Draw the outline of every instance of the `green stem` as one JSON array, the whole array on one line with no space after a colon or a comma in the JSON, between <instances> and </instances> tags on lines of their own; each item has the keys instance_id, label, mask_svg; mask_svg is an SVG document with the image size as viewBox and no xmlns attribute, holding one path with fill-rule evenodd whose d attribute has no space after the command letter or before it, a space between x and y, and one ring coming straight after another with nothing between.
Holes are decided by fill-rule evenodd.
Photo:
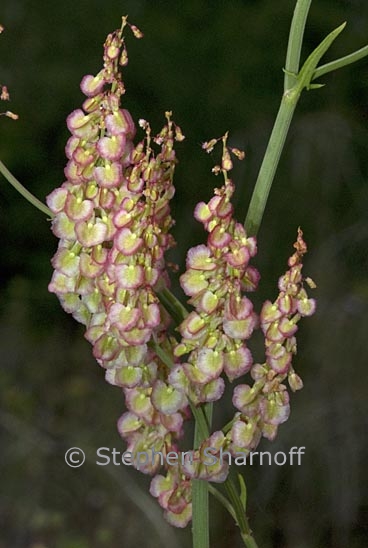
<instances>
[{"instance_id":1,"label":"green stem","mask_svg":"<svg viewBox=\"0 0 368 548\"><path fill-rule=\"evenodd\" d=\"M210 430L210 425L209 425L207 417L203 409L201 406L197 407L189 400L189 402L193 416L195 420L196 425L198 425L198 428L203 440L207 438L208 438Z\"/></svg>"},{"instance_id":2,"label":"green stem","mask_svg":"<svg viewBox=\"0 0 368 548\"><path fill-rule=\"evenodd\" d=\"M12 174L0 160L0 171L11 185L29 202L35 207L44 213L51 218L53 217L53 214L49 208L25 188Z\"/></svg>"},{"instance_id":3,"label":"green stem","mask_svg":"<svg viewBox=\"0 0 368 548\"><path fill-rule=\"evenodd\" d=\"M161 303L171 316L178 326L182 321L183 321L188 314L188 312L182 304L174 295L169 289L165 288L157 293L157 295Z\"/></svg>"},{"instance_id":4,"label":"green stem","mask_svg":"<svg viewBox=\"0 0 368 548\"><path fill-rule=\"evenodd\" d=\"M193 548L209 548L209 495L208 482L203 480L192 480L192 528ZM206 438L208 434L208 429L205 433L197 420L195 422L194 449L197 449ZM211 426L212 418L212 412L213 404L209 403L204 406L204 414L208 425Z\"/></svg>"},{"instance_id":5,"label":"green stem","mask_svg":"<svg viewBox=\"0 0 368 548\"><path fill-rule=\"evenodd\" d=\"M193 543L194 548L209 548L209 524L208 493L210 492L220 501L236 521L236 515L231 505L227 499L208 482L199 480L192 480L192 493L193 517L192 521ZM197 407L189 400L190 405L195 422L195 428L194 449L198 448L202 441L208 438L211 428L213 403ZM155 351L162 361L171 369L173 366L172 360L165 350L161 348L155 340L152 344Z\"/></svg>"},{"instance_id":6,"label":"green stem","mask_svg":"<svg viewBox=\"0 0 368 548\"><path fill-rule=\"evenodd\" d=\"M312 0L298 0L295 9L290 29L287 52L285 66L284 87L284 91L291 88L295 82L295 77L293 73L296 75L299 71L300 58L306 21Z\"/></svg>"},{"instance_id":7,"label":"green stem","mask_svg":"<svg viewBox=\"0 0 368 548\"><path fill-rule=\"evenodd\" d=\"M358 61L368 55L368 45L358 50L353 53L323 65L317 68L314 73L312 79L314 80L328 73Z\"/></svg>"},{"instance_id":8,"label":"green stem","mask_svg":"<svg viewBox=\"0 0 368 548\"><path fill-rule=\"evenodd\" d=\"M312 0L298 0L295 9L290 29L285 66L284 92L268 145L266 151L259 173L251 200L245 222L245 226L246 230L249 235L256 235L259 229L268 197L295 109L301 93L291 94L287 92L294 86L299 69L300 55L302 46L305 24Z\"/></svg>"},{"instance_id":9,"label":"green stem","mask_svg":"<svg viewBox=\"0 0 368 548\"><path fill-rule=\"evenodd\" d=\"M153 340L152 340L148 343L154 350L157 355L165 365L171 369L173 368L173 363L172 359L163 348L162 349L160 345L155 339Z\"/></svg>"},{"instance_id":10,"label":"green stem","mask_svg":"<svg viewBox=\"0 0 368 548\"><path fill-rule=\"evenodd\" d=\"M241 537L243 541L246 548L258 548L258 546L253 536L245 533L241 533Z\"/></svg>"},{"instance_id":11,"label":"green stem","mask_svg":"<svg viewBox=\"0 0 368 548\"><path fill-rule=\"evenodd\" d=\"M192 514L193 548L203 547L209 547L209 536L203 533L209 528L208 507L208 492L212 494L224 507L230 514L234 520L239 525L242 540L247 548L258 548L249 526L245 511L246 501L245 485L243 480L241 485L243 493L239 495L232 480L229 476L224 483L225 488L228 494L229 500L209 482L198 480L192 480L192 498L193 510ZM194 404L190 403L195 421L195 449L204 440L209 436L212 414L212 404L207 404L203 407L195 407Z\"/></svg>"},{"instance_id":12,"label":"green stem","mask_svg":"<svg viewBox=\"0 0 368 548\"><path fill-rule=\"evenodd\" d=\"M246 501L246 491L244 481L241 477L241 492L239 496L230 478L227 478L224 484L227 491L231 496L230 501L219 491L215 488L209 482L201 480L192 480L192 524L193 548L209 548L209 523L208 494L211 493L225 508L239 525L241 529L241 536L246 547L256 548L256 544L249 527L245 513ZM211 430L213 403L197 406L189 400L190 405L195 422L194 449L197 449L203 441L209 437ZM161 348L157 341L153 341L152 346L160 358L170 369L174 366L171 358L163 348Z\"/></svg>"},{"instance_id":13,"label":"green stem","mask_svg":"<svg viewBox=\"0 0 368 548\"><path fill-rule=\"evenodd\" d=\"M287 71L287 76L293 78L294 83L292 87L285 89L280 106L271 135L260 170L253 193L245 222L245 226L246 230L249 235L256 235L259 229L269 194L284 145L293 115L301 94L304 88L309 89L321 87L320 85L311 83L318 64L321 58L345 27L345 22L329 34L315 49L308 57L298 74L293 74ZM294 42L299 49L299 40L295 38L294 41L289 42L289 48ZM294 16L300 16L300 12L295 12ZM294 59L293 55L289 54L289 58Z\"/></svg>"},{"instance_id":14,"label":"green stem","mask_svg":"<svg viewBox=\"0 0 368 548\"><path fill-rule=\"evenodd\" d=\"M286 138L297 103L300 95L289 95L285 93L282 98L280 106L262 164L260 170L253 193L245 222L245 228L248 235L256 235L259 229L269 194Z\"/></svg>"}]
</instances>

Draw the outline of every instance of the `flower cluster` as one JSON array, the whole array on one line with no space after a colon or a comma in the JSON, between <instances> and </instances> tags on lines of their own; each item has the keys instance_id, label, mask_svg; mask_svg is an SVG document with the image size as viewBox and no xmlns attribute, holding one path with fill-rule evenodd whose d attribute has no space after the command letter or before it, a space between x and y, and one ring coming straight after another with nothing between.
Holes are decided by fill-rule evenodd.
<instances>
[{"instance_id":1,"label":"flower cluster","mask_svg":"<svg viewBox=\"0 0 368 548\"><path fill-rule=\"evenodd\" d=\"M194 309L179 326L181 340L174 350L175 357L187 356L185 362L174 366L169 375L169 382L176 389L185 393L193 404L216 401L221 398L225 388L224 373L230 381L247 373L252 365L252 355L246 344L257 323L257 317L250 301L243 292L256 290L259 278L258 271L248 263L256 253L256 238L248 238L242 225L233 219L233 207L230 201L235 188L227 173L233 168L226 135L222 138L223 148L221 167L216 165L215 172L224 174L224 185L219 189L215 189L215 196L207 203L200 202L195 209L195 218L202 223L208 234L207 245L198 245L187 252L186 271L180 278L181 285ZM222 432L214 432L194 453L194 457L184 462L180 484L187 485L188 477L218 482L224 481L228 473L228 464L221 459L211 466L205 465L204 451L210 447L219 451L227 441ZM152 492L161 503L164 492L164 480L154 478ZM210 151L217 139L203 146ZM167 473L168 482L173 475L170 467ZM232 153L242 155L235 148ZM188 511L184 516L191 518ZM185 525L183 518L180 524Z\"/></svg>"},{"instance_id":2,"label":"flower cluster","mask_svg":"<svg viewBox=\"0 0 368 548\"><path fill-rule=\"evenodd\" d=\"M54 272L48 289L57 295L64 309L86 326L86 338L93 346L93 354L100 365L105 368L107 381L124 389L127 409L117 425L132 452L150 448L164 453L173 448L173 440L181 436L183 419L186 415L187 401L185 394L166 384L167 367L156 354L153 346L163 340L169 353L172 349L170 338L166 335L167 317L161 307L156 292L168 284L164 254L175 243L169 231L173 223L170 213L169 201L174 195L173 178L175 163L174 141L183 139L180 129L171 121L171 113L166 113L167 123L157 136L152 137L149 124L141 119L138 124L145 130L145 138L135 145L133 141L136 129L130 113L119 105L125 90L118 66L127 64L127 55L122 32L128 21L124 17L122 28L108 36L104 46L104 67L96 76L86 75L81 82L81 90L87 96L82 109L73 111L66 121L71 135L66 147L68 161L65 171L66 181L48 196L47 203L54 215L52 227L54 233L60 240L58 250L52 260ZM144 471L151 474L159 467L159 462L148 464ZM141 32L130 24L135 35L141 37ZM160 151L155 155L153 146L160 146Z\"/></svg>"},{"instance_id":3,"label":"flower cluster","mask_svg":"<svg viewBox=\"0 0 368 548\"><path fill-rule=\"evenodd\" d=\"M136 126L129 112L120 106L125 89L120 70L129 61L122 31L128 25L138 39L143 34L124 17L121 28L108 36L104 46L103 68L96 76L86 75L80 86L86 98L81 109L73 111L66 121L71 134L66 147L65 182L48 196L47 203L53 214L52 229L60 241L52 262L54 270L49 290L57 295L64 309L86 327L86 338L92 344L94 357L106 371L106 380L123 390L127 410L118 420L118 429L132 455L151 452L153 459L134 463L143 473L154 474L150 491L159 501L169 522L183 528L191 518L191 482L193 478L223 483L228 475L228 463L221 459L212 464L205 463L204 455L208 448L217 453L228 450L233 453L254 450L262 436L273 440L279 426L289 416L289 397L284 381L287 377L292 391L301 388L303 383L292 367L291 360L296 351L295 335L300 318L314 313L315 301L308 298L304 282L313 288L313 281L302 277L302 260L306 247L300 230L288 271L279 280L279 294L275 302L266 301L258 317L247 294L257 289L260 274L250 263L257 252L257 243L233 217L234 184L228 176L232 166L232 155L242 159L245 153L227 146L227 134L221 138L223 144L221 164L213 169L215 174L223 173L224 183L207 203L198 203L194 215L208 233L207 242L188 250L185 273L179 279L192 310L179 325L177 339L168 330L171 320L157 295L169 286L165 254L175 243L170 231L173 224L170 212L170 201L174 194L173 178L176 161L174 142L185 138L172 120L170 111L166 113L166 124L158 135L152 137L149 122L138 120L146 136L135 144ZM240 384L234 388L233 402L237 411L229 427L210 434L187 460L177 445L183 433L183 423L191 417L187 407L220 400L225 388L225 379L231 382L249 373L254 381L254 385ZM264 335L266 359L263 364L254 364L248 342L254 330L260 327ZM169 465L166 458L173 451L178 457L177 465ZM220 139L213 139L202 146L209 153ZM167 476L157 473L163 464Z\"/></svg>"},{"instance_id":4,"label":"flower cluster","mask_svg":"<svg viewBox=\"0 0 368 548\"><path fill-rule=\"evenodd\" d=\"M243 450L252 451L263 436L273 441L277 433L278 425L286 421L290 414L289 395L283 381L287 378L292 392L300 389L303 385L301 380L292 367L292 358L296 351L296 341L295 334L298 328L297 324L302 317L314 314L316 304L314 299L309 299L304 286L304 282L312 288L316 286L310 278L304 279L302 275L302 259L307 250L302 231L299 228L297 240L294 246L296 251L288 260L289 269L279 280L279 294L274 303L267 301L263 305L260 317L260 323L265 339L266 362L262 364L254 364L250 372L255 384L251 387L246 384L239 385L234 389L233 404L240 412L236 417L229 435L235 450L239 447Z\"/></svg>"},{"instance_id":5,"label":"flower cluster","mask_svg":"<svg viewBox=\"0 0 368 548\"><path fill-rule=\"evenodd\" d=\"M208 234L207 245L199 245L189 250L186 263L187 270L180 278L181 285L194 309L180 325L181 341L175 349L175 356L188 355L185 364L177 365L172 371L169 378L173 386L183 390L194 403L215 401L221 398L225 385L222 373L231 381L249 371L252 364L252 355L246 343L257 324L257 317L253 310L253 303L244 295L244 291L254 291L258 285L259 273L249 262L257 251L255 238L247 237L243 225L233 220L233 207L230 201L234 191L234 185L228 177L228 172L232 166L229 149L226 145L227 134L223 138L223 150L221 166L217 168L224 174L224 185L219 189L215 189L215 196L207 203L200 202L195 209L195 218L202 223Z\"/></svg>"},{"instance_id":6,"label":"flower cluster","mask_svg":"<svg viewBox=\"0 0 368 548\"><path fill-rule=\"evenodd\" d=\"M191 480L185 475L179 462L178 465L169 467L166 476L160 475L156 475L151 482L150 493L157 498L160 505L164 510L164 516L171 525L182 528L186 526L192 517L191 488Z\"/></svg>"},{"instance_id":7,"label":"flower cluster","mask_svg":"<svg viewBox=\"0 0 368 548\"><path fill-rule=\"evenodd\" d=\"M215 432L204 442L198 450L187 452L176 452L179 460L175 465L168 466L166 462L167 471L166 476L159 474L154 477L151 482L150 493L157 498L159 503L164 510L164 514L166 518L171 524L182 528L186 526L192 517L192 506L191 479L194 478L216 482L222 482L226 479L228 472L228 464L224 461L218 460L213 464L207 464L208 458L205 453L205 450L211 448L211 451L219 451L224 444L225 438L223 432Z\"/></svg>"},{"instance_id":8,"label":"flower cluster","mask_svg":"<svg viewBox=\"0 0 368 548\"><path fill-rule=\"evenodd\" d=\"M256 448L262 436L272 440L276 437L278 425L286 421L290 413L289 396L283 381L288 377L290 388L294 391L302 387L302 381L292 367L291 360L296 351L296 338L297 324L301 317L312 315L315 309L315 299L309 299L304 284L315 287L311 279L302 277L302 259L307 250L302 232L299 228L294 254L288 260L289 269L279 280L279 294L274 303L265 301L259 319L251 302L243 293L256 290L260 273L248 263L256 253L256 239L247 236L243 227L233 219L233 210L230 200L235 187L227 175L231 168L230 151L226 145L227 134L223 139L222 164L214 168L215 173L223 172L225 183L208 203L198 203L194 215L204 226L208 234L207 245L200 245L190 249L187 256L186 271L180 278L182 287L194 309L179 326L181 340L174 350L176 356L187 356L184 363L174 365L169 375L169 382L176 388L185 392L192 403L197 405L221 398L225 386L224 375L231 381L250 372L254 382L252 387L246 384L238 384L233 391L233 403L237 411L229 427L211 434L182 466L183 476L176 476L175 487L187 485L188 478L219 482L225 481L228 474L226 451L235 456L248 453ZM265 339L266 361L262 364L254 363L246 342L257 327L261 327ZM153 479L151 491L166 511L166 482L172 486L173 469L169 467L166 479L160 475ZM210 465L206 464L205 452L209 447L213 456L225 455ZM211 150L217 139L204 144L204 148ZM235 149L236 156L241 154Z\"/></svg>"}]
</instances>

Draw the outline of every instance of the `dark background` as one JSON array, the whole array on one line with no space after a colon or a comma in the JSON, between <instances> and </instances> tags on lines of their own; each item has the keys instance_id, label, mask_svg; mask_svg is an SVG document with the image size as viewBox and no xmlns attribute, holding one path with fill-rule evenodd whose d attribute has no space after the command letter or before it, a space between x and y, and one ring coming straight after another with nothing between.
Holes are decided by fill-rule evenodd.
<instances>
[{"instance_id":1,"label":"dark background","mask_svg":"<svg viewBox=\"0 0 368 548\"><path fill-rule=\"evenodd\" d=\"M248 513L260 548L355 548L368 546L367 515L367 343L368 315L367 240L368 60L323 77L326 87L303 95L295 116L259 234L259 252L256 263L263 276L257 299L276 298L276 280L283 271L300 224L310 247L304 269L317 283L318 310L314 318L305 320L299 332L299 352L294 365L305 381L305 389L292 397L292 415L272 444L265 439L260 446L265 451L287 451L293 446L307 447L301 466L249 466L242 470L248 484ZM64 181L64 145L68 136L64 118L82 103L79 82L84 74L99 71L105 35L119 26L124 13L146 33L143 41L127 38L130 62L124 74L128 91L124 103L135 119L146 117L157 131L162 127L164 110L172 109L187 138L177 149L180 162L176 171L175 234L179 244L172 258L182 266L187 247L203 241L203 231L192 218L192 209L200 199L208 200L219 181L210 172L217 158L203 154L199 143L230 130L230 143L246 150L246 160L236 166L232 175L237 184L236 205L239 220L243 219L282 93L284 59L294 2L290 0L86 1L2 0L0 8L0 21L7 29L0 38L0 82L8 86L12 97L10 108L21 116L17 122L0 117L0 158L40 200ZM189 526L185 531L172 530L162 518L161 509L148 493L149 479L128 467L96 466L95 451L100 446L125 450L116 430L116 421L124 409L120 390L105 384L103 372L94 361L80 326L64 313L47 287L52 272L50 260L58 245L43 214L30 206L0 177L0 404L0 548L166 548L191 546ZM307 25L303 58L333 29L346 19L349 25L325 58L332 60L368 43L368 3L364 0L321 0L313 3ZM236 528L217 503L212 503L212 547L241 546ZM74 445L86 450L87 464L74 470L66 466L63 453ZM231 412L230 401L220 407L225 419Z\"/></svg>"}]
</instances>

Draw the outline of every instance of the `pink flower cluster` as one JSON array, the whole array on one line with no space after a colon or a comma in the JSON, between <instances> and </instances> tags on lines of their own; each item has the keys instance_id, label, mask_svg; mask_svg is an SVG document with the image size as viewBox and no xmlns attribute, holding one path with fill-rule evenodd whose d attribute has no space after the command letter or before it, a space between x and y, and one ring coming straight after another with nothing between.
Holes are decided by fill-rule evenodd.
<instances>
[{"instance_id":1,"label":"pink flower cluster","mask_svg":"<svg viewBox=\"0 0 368 548\"><path fill-rule=\"evenodd\" d=\"M166 476L160 475L156 475L152 480L150 488L150 493L157 498L160 505L164 510L164 515L166 519L171 525L182 528L186 526L192 518L191 487L191 481L188 476L184 473L181 463L179 461L177 466L172 466L168 468Z\"/></svg>"},{"instance_id":2,"label":"pink flower cluster","mask_svg":"<svg viewBox=\"0 0 368 548\"><path fill-rule=\"evenodd\" d=\"M292 392L303 387L301 379L295 372L291 363L293 355L296 354L296 341L295 334L298 328L297 324L302 316L309 316L314 313L316 304L314 299L309 299L304 285L304 281L312 288L316 287L312 280L308 278L304 280L302 276L302 259L307 250L302 232L299 228L297 240L294 246L296 250L288 262L290 268L279 280L279 294L274 303L267 301L263 305L260 317L260 323L265 339L265 347L266 359L265 363L252 365L251 373L254 383L252 387L246 384L239 385L234 389L233 402L234 406L240 411L233 424L229 437L235 447L250 451L254 449L262 436L273 440L277 433L278 425L286 421L290 412L289 397L286 386L282 383L287 378Z\"/></svg>"},{"instance_id":3,"label":"pink flower cluster","mask_svg":"<svg viewBox=\"0 0 368 548\"><path fill-rule=\"evenodd\" d=\"M48 196L47 203L54 215L52 227L54 233L60 240L58 250L52 260L54 272L48 289L57 295L64 309L86 326L86 337L93 346L93 354L100 365L105 368L107 381L124 389L127 410L119 421L118 428L133 453L150 448L165 453L175 448L174 441L182 435L183 417L187 416L187 399L184 393L167 384L167 367L155 353L154 344L164 341L168 352L172 352L172 344L166 334L168 317L162 308L156 293L168 284L164 254L175 243L169 231L173 223L170 213L169 201L174 195L173 178L175 163L174 141L183 139L180 129L171 120L171 113L166 113L167 123L157 136L151 137L150 125L142 119L139 123L146 133L145 139L135 145L133 141L136 131L134 123L128 111L119 107L124 88L118 67L126 64L127 56L121 29L108 36L104 48L104 67L96 76L86 75L81 82L81 89L87 97L81 109L74 111L68 118L67 123L71 136L66 147L68 163L65 169L66 181ZM151 474L160 466L158 460L142 470ZM155 156L153 145L161 147ZM132 26L134 34L139 35L139 30ZM128 23L123 18L123 27Z\"/></svg>"},{"instance_id":4,"label":"pink flower cluster","mask_svg":"<svg viewBox=\"0 0 368 548\"><path fill-rule=\"evenodd\" d=\"M243 152L227 146L227 134L223 138L222 164L212 170L224 176L224 183L207 203L198 203L194 215L208 233L207 242L190 249L187 255L186 270L179 279L192 310L178 327L178 340L167 331L171 320L156 294L169 286L165 254L175 243L170 231L173 224L169 203L174 194L173 178L176 161L174 143L184 138L179 127L172 122L170 112L166 112L166 124L159 134L153 137L148 123L141 119L138 124L145 132L144 139L135 144L136 127L129 112L120 105L125 89L118 67L127 65L127 53L122 32L127 24L138 38L141 32L124 18L122 28L108 36L104 48L104 67L96 76L86 75L80 86L86 97L82 109L75 110L66 120L71 136L65 148L68 161L65 171L66 181L48 196L47 203L53 214L52 229L60 241L52 263L55 269L48 289L57 295L64 309L86 326L86 338L92 344L94 357L106 371L106 381L123 389L127 410L118 420L118 429L133 456L140 452L166 456L172 451L179 456L176 466L165 463L166 476L159 474L161 458L139 462L139 470L154 475L150 490L164 509L167 518L174 526L183 527L191 520L191 480L195 478L223 483L228 473L228 463L222 459L210 465L204 463L205 449L234 453L254 450L262 436L274 440L278 426L288 418L290 409L287 389L283 382L287 378L292 391L301 388L302 384L291 363L296 347L295 335L299 318L313 314L316 302L308 297L304 284L314 287L313 281L302 277L302 260L306 247L300 230L288 271L279 280L279 295L273 303L266 301L258 317L247 294L257 289L260 274L250 263L257 251L256 239L247 235L243 226L233 218L232 198L235 188L227 173L232 169L231 155L243 158ZM187 407L220 400L225 390L225 379L231 382L249 373L254 381L253 385L238 384L233 391L233 403L237 411L229 427L212 433L193 454L193 459L181 459L178 443L183 433L183 422L191 417ZM259 326L264 334L266 359L263 364L254 363L247 341ZM214 139L203 146L209 153L219 139Z\"/></svg>"},{"instance_id":5,"label":"pink flower cluster","mask_svg":"<svg viewBox=\"0 0 368 548\"><path fill-rule=\"evenodd\" d=\"M249 262L257 251L255 238L247 237L243 225L233 220L233 207L230 201L234 191L234 185L227 176L227 162L228 152L225 136L222 163L222 171L225 176L225 183L220 189L216 189L214 197L207 203L200 202L195 209L195 218L203 224L208 234L207 245L199 245L189 250L186 263L187 269L180 279L183 290L190 298L189 303L195 308L180 325L181 341L174 350L176 356L188 355L184 364L175 366L170 374L169 379L172 385L184 391L193 403L216 401L221 398L226 384L222 376L223 372L230 381L247 373L252 365L252 356L246 342L250 337L257 323L257 317L253 310L253 303L244 295L244 291L254 291L258 285L259 273Z\"/></svg>"},{"instance_id":6,"label":"pink flower cluster","mask_svg":"<svg viewBox=\"0 0 368 548\"><path fill-rule=\"evenodd\" d=\"M302 387L302 382L291 365L292 356L297 352L295 335L300 318L315 313L315 300L308 298L304 282L312 288L316 285L308 278L302 278L302 259L307 250L300 228L295 246L296 251L288 261L289 269L279 280L279 294L274 303L265 301L259 319L254 311L252 303L244 294L257 288L260 273L248 263L256 253L256 239L247 236L243 227L233 219L233 210L230 200L235 189L227 173L231 169L230 152L226 145L227 135L223 139L222 163L213 170L224 175L225 183L208 203L198 203L194 214L208 232L207 245L199 245L189 250L186 263L187 269L180 279L182 287L194 309L180 325L181 342L174 349L175 356L185 356L185 362L174 366L169 375L169 382L177 389L185 392L189 400L196 404L219 400L225 388L224 374L231 382L249 372L255 382L252 387L246 384L238 384L233 391L233 403L237 411L228 429L215 432L194 451L193 459L184 461L182 481L187 485L188 477L216 482L224 482L228 473L226 458L218 458L212 466L205 465L204 451L211 446L211 454L218 457L220 452L245 455L256 448L262 436L271 440L276 436L278 425L287 420L290 410L288 393L283 381L288 377L290 388L294 391ZM266 361L262 364L254 364L247 342L253 331L260 326L265 338ZM153 494L161 500L160 487L164 479L154 484ZM205 145L211 149L217 139ZM169 468L168 479L173 474Z\"/></svg>"}]
</instances>

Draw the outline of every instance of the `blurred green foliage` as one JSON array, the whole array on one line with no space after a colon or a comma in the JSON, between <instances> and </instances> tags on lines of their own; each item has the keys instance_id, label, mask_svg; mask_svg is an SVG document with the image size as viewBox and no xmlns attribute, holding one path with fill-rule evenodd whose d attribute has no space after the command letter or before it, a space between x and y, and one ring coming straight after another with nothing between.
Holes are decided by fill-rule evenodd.
<instances>
[{"instance_id":1,"label":"blurred green foliage","mask_svg":"<svg viewBox=\"0 0 368 548\"><path fill-rule=\"evenodd\" d=\"M177 191L173 208L177 222L174 233L179 243L172 258L183 267L186 248L203 240L203 234L196 221L190 221L195 202L209 198L218 181L210 172L217 158L203 154L199 143L230 130L230 144L246 150L246 160L236 166L232 174L237 185L236 206L239 219L243 219L282 93L284 59L294 0L206 0L170 1L126 0L47 2L43 0L3 0L0 7L0 21L6 29L0 38L0 77L12 95L11 109L21 115L17 123L1 117L0 158L31 191L41 199L63 182L64 146L68 136L64 118L82 103L79 83L83 75L100 69L104 36L118 26L124 13L146 33L143 42L128 38L130 63L124 73L127 90L125 105L136 119L146 117L158 131L169 108L188 139L178 146ZM288 450L293 446L307 447L302 467L253 466L243 470L248 484L250 521L262 548L357 548L367 545L368 532L363 517L367 509L366 468L368 283L368 187L367 183L368 89L368 64L367 60L322 78L327 87L303 96L294 119L260 232L257 265L263 274L258 300L275 297L277 277L282 273L299 225L303 228L310 249L305 270L317 281L318 314L301 327L296 368L306 382L304 390L292 398L292 415L274 443L262 442L262 450ZM190 546L190 531L174 531L163 521L159 507L148 493L149 479L126 467L96 467L95 452L99 446L125 448L116 431L116 420L124 410L120 391L106 384L79 326L63 313L54 296L46 291L51 272L50 260L57 244L43 215L22 200L2 178L0 186L1 279L0 294L0 435L1 445L0 548L113 548ZM313 3L307 25L304 58L330 30L346 19L349 25L325 58L332 60L367 44L368 4L365 0L322 0ZM213 547L240 546L237 529L214 502ZM74 471L66 466L63 453L75 444L87 452L87 465ZM221 408L221 419L232 413L230 397Z\"/></svg>"}]
</instances>

